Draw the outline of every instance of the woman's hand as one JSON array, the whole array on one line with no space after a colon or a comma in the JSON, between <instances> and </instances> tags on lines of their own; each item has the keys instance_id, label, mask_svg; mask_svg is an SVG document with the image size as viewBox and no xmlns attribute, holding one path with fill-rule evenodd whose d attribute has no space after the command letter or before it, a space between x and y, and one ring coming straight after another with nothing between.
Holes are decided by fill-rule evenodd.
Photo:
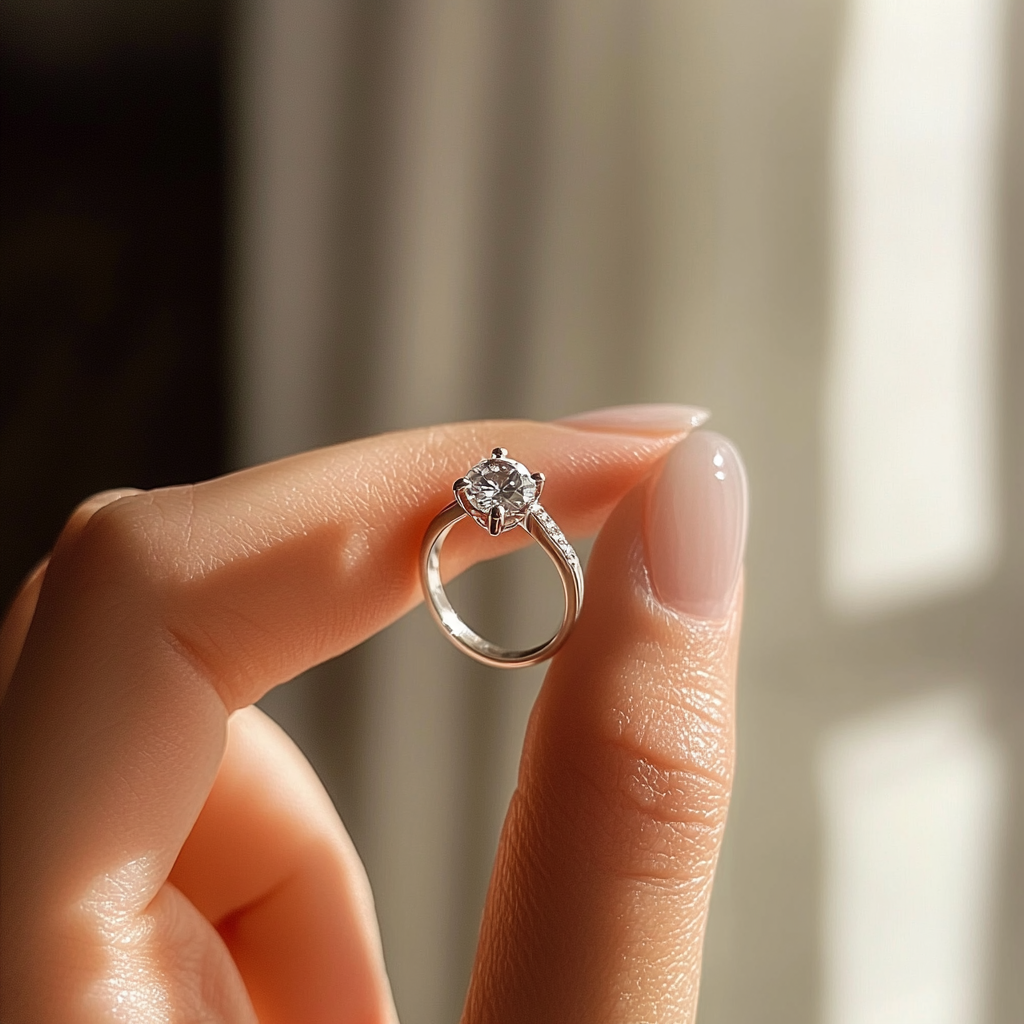
<instances>
[{"instance_id":1,"label":"woman's hand","mask_svg":"<svg viewBox=\"0 0 1024 1024\"><path fill-rule=\"evenodd\" d=\"M734 680L746 497L742 466L728 442L701 432L685 442L686 418L668 410L668 422L620 415L564 424L470 423L379 437L311 453L190 487L98 495L74 512L47 562L30 577L12 607L0 638L0 687L10 683L2 703L2 1014L5 1024L75 1024L101 1021L320 1024L395 1020L367 881L351 843L311 768L283 733L251 704L270 688L370 637L418 602L417 552L424 528L450 497L451 482L497 443L548 475L545 503L569 534L601 531L588 567L586 603L575 632L553 662L531 720L518 786L502 835L464 1020L476 1024L689 1021L695 1008L703 927L731 784ZM453 573L513 546L521 530L494 540L470 526L451 535L445 558Z\"/></svg>"}]
</instances>

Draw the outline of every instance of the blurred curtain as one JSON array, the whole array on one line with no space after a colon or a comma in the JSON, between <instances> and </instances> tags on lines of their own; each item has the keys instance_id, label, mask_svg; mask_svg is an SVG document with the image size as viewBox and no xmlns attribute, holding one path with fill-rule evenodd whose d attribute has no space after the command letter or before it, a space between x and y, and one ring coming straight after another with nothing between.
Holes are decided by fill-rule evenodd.
<instances>
[{"instance_id":1,"label":"blurred curtain","mask_svg":"<svg viewBox=\"0 0 1024 1024\"><path fill-rule=\"evenodd\" d=\"M832 328L832 118L848 7L842 3L583 0L346 0L245 0L239 5L233 70L236 177L234 229L236 460L242 465L377 431L470 417L550 417L623 401L683 401L711 407L714 427L737 439L750 467L753 501L740 706L741 761L733 814L711 917L702 994L701 1021L813 1021L822 1015L823 827L814 772L821 740L837 722L920 691L930 671L958 664L975 680L986 725L1010 754L1011 812L1000 849L1002 906L989 976L991 1021L1022 1020L1023 892L1008 865L1022 856L1021 538L1021 423L1024 124L1022 4L1009 3L1003 24L998 137L998 407L1000 513L1008 528L994 568L970 589L873 622L847 620L824 597L822 394ZM406 1024L437 1024L458 1019L497 832L512 788L525 719L541 676L487 672L450 649L420 610L354 652L269 695L265 703L313 760L351 830L374 885L398 1007ZM492 627L538 632L552 609L531 596L548 589L542 566L527 559L491 568L466 581L464 597Z\"/></svg>"}]
</instances>

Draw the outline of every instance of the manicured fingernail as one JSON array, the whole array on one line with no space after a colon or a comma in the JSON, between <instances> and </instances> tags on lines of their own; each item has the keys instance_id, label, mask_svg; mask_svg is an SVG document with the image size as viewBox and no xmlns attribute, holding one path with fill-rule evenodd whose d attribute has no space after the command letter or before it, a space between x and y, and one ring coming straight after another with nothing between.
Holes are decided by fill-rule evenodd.
<instances>
[{"instance_id":1,"label":"manicured fingernail","mask_svg":"<svg viewBox=\"0 0 1024 1024\"><path fill-rule=\"evenodd\" d=\"M745 470L737 449L727 439L715 433L698 431L677 445L670 454L648 497L645 529L648 566L656 594L664 604L686 614L714 619L727 615L738 584L745 545L747 522L747 486Z\"/></svg>"},{"instance_id":2,"label":"manicured fingernail","mask_svg":"<svg viewBox=\"0 0 1024 1024\"><path fill-rule=\"evenodd\" d=\"M708 420L710 414L707 410L691 406L668 404L639 404L611 407L564 417L554 422L577 429L601 432L648 436L662 436L678 433L683 434L700 426Z\"/></svg>"},{"instance_id":3,"label":"manicured fingernail","mask_svg":"<svg viewBox=\"0 0 1024 1024\"><path fill-rule=\"evenodd\" d=\"M57 546L65 546L75 540L95 514L107 505L124 497L144 493L136 488L125 487L113 489L97 493L84 500L74 509L62 531Z\"/></svg>"},{"instance_id":4,"label":"manicured fingernail","mask_svg":"<svg viewBox=\"0 0 1024 1024\"><path fill-rule=\"evenodd\" d=\"M82 501L75 512L85 510L90 516L103 507L125 497L144 493L140 489L129 487L121 487L99 492Z\"/></svg>"}]
</instances>

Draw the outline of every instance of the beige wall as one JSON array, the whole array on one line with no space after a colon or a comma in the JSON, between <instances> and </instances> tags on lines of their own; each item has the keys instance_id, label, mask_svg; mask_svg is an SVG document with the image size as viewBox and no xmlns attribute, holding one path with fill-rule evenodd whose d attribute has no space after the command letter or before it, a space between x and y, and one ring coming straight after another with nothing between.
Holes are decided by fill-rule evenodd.
<instances>
[{"instance_id":1,"label":"beige wall","mask_svg":"<svg viewBox=\"0 0 1024 1024\"><path fill-rule=\"evenodd\" d=\"M249 0L239 8L236 85L237 461L249 462L377 430L479 415L549 417L602 405L649 400L704 404L746 453L753 502L740 697L740 768L709 929L701 1005L703 1023L826 1021L825 895L830 868L820 775L823 744L844 725L933 690L965 691L980 711L980 730L1001 753L1004 789L984 1021L1024 1020L1024 797L1022 471L1024 344L1024 5L1014 0L1004 7L997 164L997 388L1001 537L996 566L978 585L857 621L832 612L823 596L823 387L833 326L833 121L839 60L849 11L840 3L687 2L430 0L414 3ZM497 675L460 658L419 611L361 648L266 698L312 759L343 812L373 880L397 1002L406 1024L457 1019L491 855L514 776L519 741L539 674ZM552 609L521 601L544 583L539 562L524 560L474 573L462 595L493 628L538 632Z\"/></svg>"}]
</instances>

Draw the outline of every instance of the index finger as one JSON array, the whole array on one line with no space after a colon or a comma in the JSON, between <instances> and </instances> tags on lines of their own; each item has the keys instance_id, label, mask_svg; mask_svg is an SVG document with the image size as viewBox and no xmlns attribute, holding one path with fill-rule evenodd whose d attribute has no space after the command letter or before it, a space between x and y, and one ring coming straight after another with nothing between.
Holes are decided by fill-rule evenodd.
<instances>
[{"instance_id":1,"label":"index finger","mask_svg":"<svg viewBox=\"0 0 1024 1024\"><path fill-rule=\"evenodd\" d=\"M159 889L209 790L222 753L227 714L316 663L349 648L400 616L418 600L416 553L426 524L450 498L451 482L499 443L548 477L546 504L569 533L594 531L622 495L687 431L685 423L657 435L630 436L525 422L483 422L391 434L299 456L192 487L169 489L121 499L98 511L75 537L61 538L54 551L28 637L3 706L3 834L18 841L4 844L3 911L38 928L87 895L91 886L129 866L141 907ZM456 571L503 547L472 528L451 539L449 563Z\"/></svg>"}]
</instances>

